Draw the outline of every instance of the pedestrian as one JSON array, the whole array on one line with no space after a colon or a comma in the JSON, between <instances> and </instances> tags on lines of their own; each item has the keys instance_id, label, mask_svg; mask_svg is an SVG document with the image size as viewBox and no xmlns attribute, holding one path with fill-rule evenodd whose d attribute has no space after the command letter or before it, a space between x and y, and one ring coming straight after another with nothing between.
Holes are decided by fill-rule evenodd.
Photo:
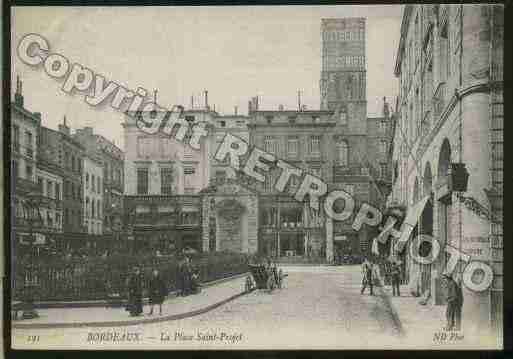
<instances>
[{"instance_id":1,"label":"pedestrian","mask_svg":"<svg viewBox=\"0 0 513 359\"><path fill-rule=\"evenodd\" d=\"M447 324L444 330L454 330L459 331L461 328L461 314L463 302L463 295L462 290L459 284L454 280L450 274L444 273L443 276L444 277L447 289L447 305L446 314Z\"/></svg>"},{"instance_id":2,"label":"pedestrian","mask_svg":"<svg viewBox=\"0 0 513 359\"><path fill-rule=\"evenodd\" d=\"M392 262L390 273L391 275L391 280L393 295L394 296L395 296L397 292L397 296L400 296L400 283L401 271L400 267L397 262Z\"/></svg>"},{"instance_id":3,"label":"pedestrian","mask_svg":"<svg viewBox=\"0 0 513 359\"><path fill-rule=\"evenodd\" d=\"M192 268L191 269L190 259L186 256L185 255L181 268L180 273L182 285L182 296L186 296L190 294L191 290Z\"/></svg>"},{"instance_id":4,"label":"pedestrian","mask_svg":"<svg viewBox=\"0 0 513 359\"><path fill-rule=\"evenodd\" d=\"M136 316L140 315L143 311L142 302L142 288L143 282L142 275L140 271L139 267L135 266L133 272L128 281L128 304L127 309L130 313L131 316Z\"/></svg>"},{"instance_id":5,"label":"pedestrian","mask_svg":"<svg viewBox=\"0 0 513 359\"><path fill-rule=\"evenodd\" d=\"M152 277L149 283L149 297L151 309L150 310L149 315L153 314L154 305L159 305L159 315L162 315L162 305L166 295L167 295L167 290L165 282L157 269L154 269Z\"/></svg>"},{"instance_id":6,"label":"pedestrian","mask_svg":"<svg viewBox=\"0 0 513 359\"><path fill-rule=\"evenodd\" d=\"M363 294L368 285L370 288L370 294L372 297L373 293L373 267L371 262L366 258L365 259L362 265L362 275L363 273L362 285L361 294Z\"/></svg>"}]
</instances>

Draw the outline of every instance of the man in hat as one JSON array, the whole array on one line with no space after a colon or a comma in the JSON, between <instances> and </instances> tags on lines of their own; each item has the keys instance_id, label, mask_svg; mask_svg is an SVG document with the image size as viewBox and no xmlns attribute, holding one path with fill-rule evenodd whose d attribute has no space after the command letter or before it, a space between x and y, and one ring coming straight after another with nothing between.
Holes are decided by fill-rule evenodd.
<instances>
[{"instance_id":1,"label":"man in hat","mask_svg":"<svg viewBox=\"0 0 513 359\"><path fill-rule=\"evenodd\" d=\"M391 280L393 295L394 296L395 296L397 292L397 296L400 296L400 283L401 269L397 261L393 261L391 265L391 270L390 272L391 276Z\"/></svg>"},{"instance_id":2,"label":"man in hat","mask_svg":"<svg viewBox=\"0 0 513 359\"><path fill-rule=\"evenodd\" d=\"M461 328L461 311L463 303L463 296L461 287L457 283L450 274L444 272L443 277L445 280L447 291L447 307L446 311L447 325L444 330L455 330L459 331Z\"/></svg>"},{"instance_id":3,"label":"man in hat","mask_svg":"<svg viewBox=\"0 0 513 359\"><path fill-rule=\"evenodd\" d=\"M364 262L362 264L362 275L363 273L362 285L361 294L363 294L368 285L369 287L370 285L370 294L372 297L373 293L373 268L372 263L367 259L369 258L365 258Z\"/></svg>"}]
</instances>

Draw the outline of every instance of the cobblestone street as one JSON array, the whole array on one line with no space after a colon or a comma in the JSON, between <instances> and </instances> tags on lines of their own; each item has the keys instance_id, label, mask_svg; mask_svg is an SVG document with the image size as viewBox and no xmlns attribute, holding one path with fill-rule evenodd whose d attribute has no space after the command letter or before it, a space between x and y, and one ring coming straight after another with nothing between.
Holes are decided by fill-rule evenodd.
<instances>
[{"instance_id":1,"label":"cobblestone street","mask_svg":"<svg viewBox=\"0 0 513 359\"><path fill-rule=\"evenodd\" d=\"M399 345L398 331L391 316L391 311L383 297L378 295L360 294L361 275L359 266L346 266L342 267L284 267L285 272L289 274L285 281L285 287L270 294L258 290L237 299L207 313L186 319L164 322L112 328L83 328L32 330L14 330L14 343L23 343L26 335L40 335L42 343L52 346L52 342L71 343L91 348L98 347L176 348L183 349L196 347L207 348L229 347L234 349L251 348L354 348L391 347ZM88 334L108 331L140 333L142 341L137 343L88 342ZM209 335L217 334L217 340L198 340L198 336ZM74 340L67 340L62 336L73 336ZM186 336L192 336L194 340L186 340ZM59 349L66 347L58 344ZM224 333L224 339L218 339Z\"/></svg>"}]
</instances>

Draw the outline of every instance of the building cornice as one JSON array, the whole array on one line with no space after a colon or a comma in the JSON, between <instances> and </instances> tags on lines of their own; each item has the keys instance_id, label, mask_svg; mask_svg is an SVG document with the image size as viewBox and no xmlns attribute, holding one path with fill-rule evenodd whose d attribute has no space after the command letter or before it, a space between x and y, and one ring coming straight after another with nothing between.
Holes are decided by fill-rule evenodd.
<instances>
[{"instance_id":1,"label":"building cornice","mask_svg":"<svg viewBox=\"0 0 513 359\"><path fill-rule=\"evenodd\" d=\"M425 141L428 145L417 149L416 154L416 158L419 159L423 157L430 144L440 131L440 130L445 123L456 106L465 97L475 93L489 92L492 87L497 86L502 86L504 82L491 81L485 80L459 89L455 89L455 91L444 110L441 114L439 119L426 137Z\"/></svg>"}]
</instances>

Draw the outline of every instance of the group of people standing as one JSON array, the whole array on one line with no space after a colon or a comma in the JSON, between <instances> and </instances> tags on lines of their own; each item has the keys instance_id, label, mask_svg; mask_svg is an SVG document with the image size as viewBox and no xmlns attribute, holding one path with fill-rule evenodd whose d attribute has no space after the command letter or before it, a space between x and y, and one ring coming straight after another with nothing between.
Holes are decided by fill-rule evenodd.
<instances>
[{"instance_id":1,"label":"group of people standing","mask_svg":"<svg viewBox=\"0 0 513 359\"><path fill-rule=\"evenodd\" d=\"M127 288L128 286L128 300L126 308L129 312L131 316L140 316L143 312L143 285L144 279L139 267L134 267L133 273L128 279ZM162 305L167 294L168 290L164 280L157 269L154 269L150 278L148 288L150 311L147 315L152 315L155 304L159 306L159 314L162 315Z\"/></svg>"},{"instance_id":2,"label":"group of people standing","mask_svg":"<svg viewBox=\"0 0 513 359\"><path fill-rule=\"evenodd\" d=\"M193 267L189 258L185 257L183 261L180 263L178 271L178 295L185 296L199 292L200 288L199 275L198 271Z\"/></svg>"},{"instance_id":3,"label":"group of people standing","mask_svg":"<svg viewBox=\"0 0 513 359\"><path fill-rule=\"evenodd\" d=\"M447 323L444 329L449 331L456 330L461 330L461 317L463 301L463 295L461 287L453 277L449 274L445 273L443 276L445 283L447 298L446 319ZM377 273L375 264L366 257L362 265L362 274L363 276L362 283L361 293L362 295L368 286L370 290L370 295L373 295L373 288ZM390 275L393 296L400 296L401 266L396 262L392 262L389 273Z\"/></svg>"},{"instance_id":4,"label":"group of people standing","mask_svg":"<svg viewBox=\"0 0 513 359\"><path fill-rule=\"evenodd\" d=\"M368 286L370 290L370 295L373 295L373 291L374 283L378 276L378 266L366 257L362 264L362 277L363 275L361 293L362 295ZM389 274L391 283L393 296L400 296L401 266L396 262L391 262Z\"/></svg>"}]
</instances>

